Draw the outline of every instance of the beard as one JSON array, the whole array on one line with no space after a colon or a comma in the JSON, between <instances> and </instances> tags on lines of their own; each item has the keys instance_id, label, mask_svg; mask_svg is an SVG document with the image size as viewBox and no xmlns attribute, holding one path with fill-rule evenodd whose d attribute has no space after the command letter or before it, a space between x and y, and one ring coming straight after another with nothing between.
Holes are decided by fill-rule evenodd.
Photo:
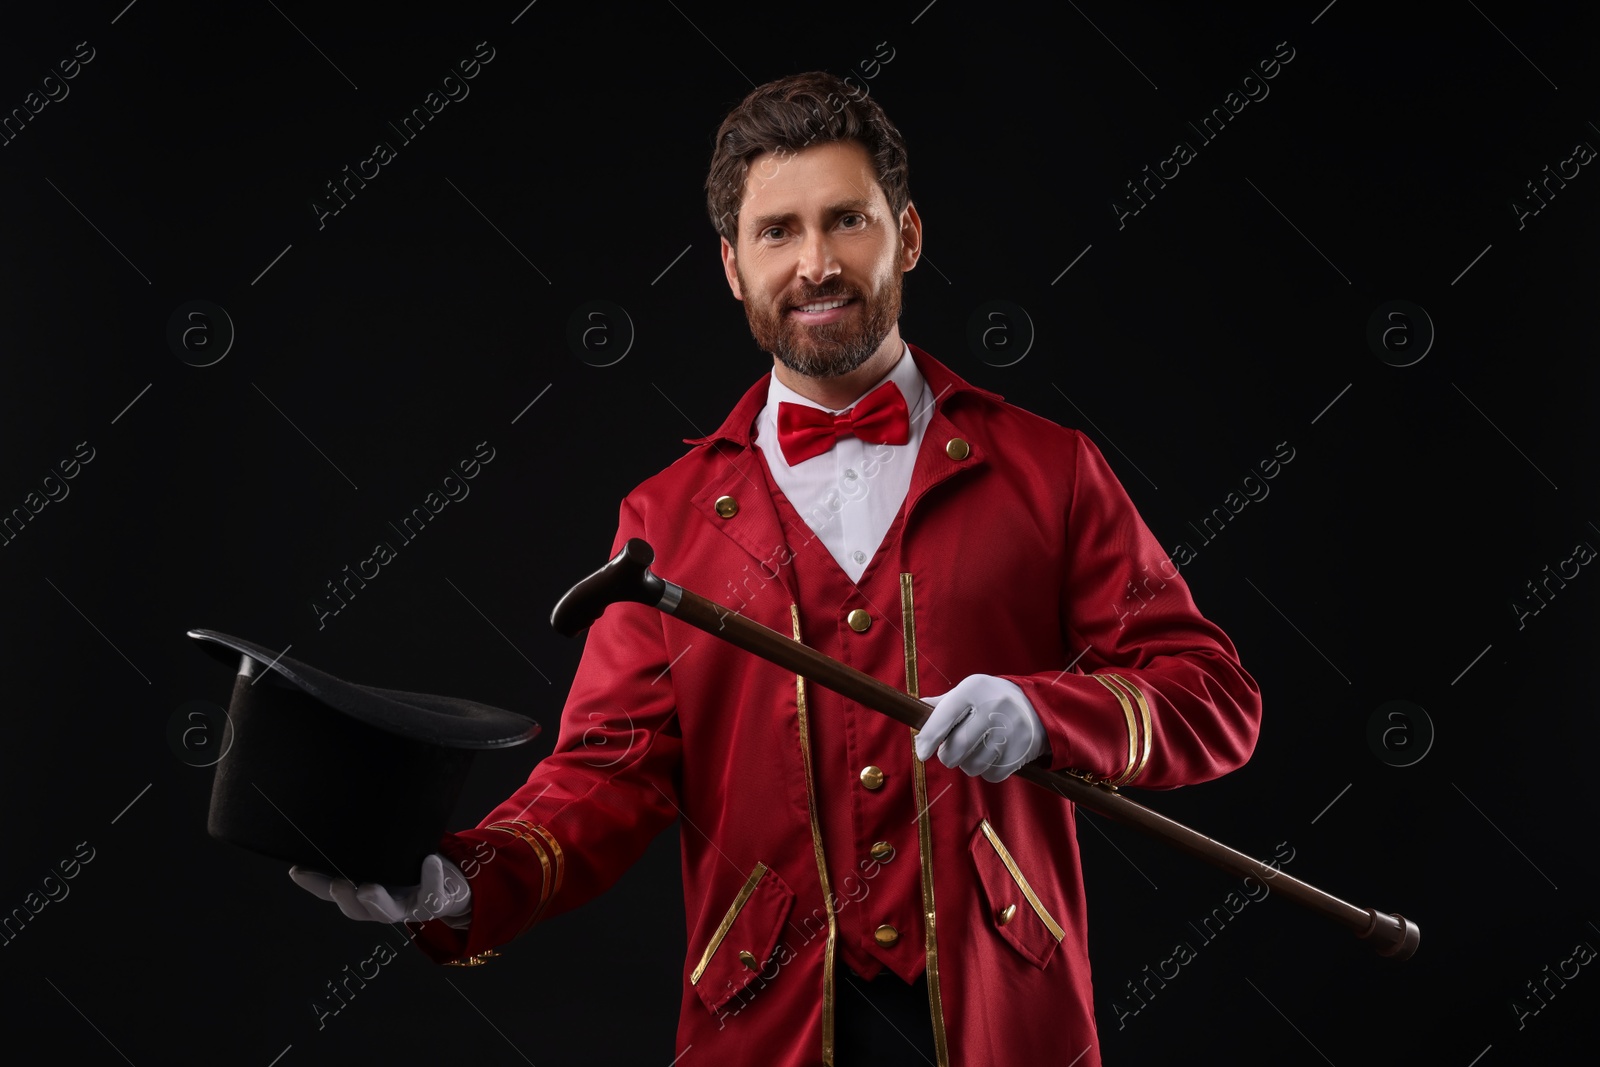
<instances>
[{"instance_id":1,"label":"beard","mask_svg":"<svg viewBox=\"0 0 1600 1067\"><path fill-rule=\"evenodd\" d=\"M752 334L758 346L795 373L812 378L838 378L860 367L877 351L900 316L903 278L893 267L877 287L876 295L870 297L840 281L815 288L807 284L797 297L780 296L765 302L747 299L744 306ZM838 322L815 326L804 325L788 317L789 309L819 300L846 298L855 301L854 312ZM741 288L748 293L749 289L740 273Z\"/></svg>"}]
</instances>

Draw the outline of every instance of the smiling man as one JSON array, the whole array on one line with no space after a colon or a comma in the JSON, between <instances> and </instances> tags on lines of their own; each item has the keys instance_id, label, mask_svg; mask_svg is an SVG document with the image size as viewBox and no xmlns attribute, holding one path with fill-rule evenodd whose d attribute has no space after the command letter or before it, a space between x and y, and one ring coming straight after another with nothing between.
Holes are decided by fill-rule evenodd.
<instances>
[{"instance_id":1,"label":"smiling man","mask_svg":"<svg viewBox=\"0 0 1600 1067\"><path fill-rule=\"evenodd\" d=\"M553 753L476 828L448 835L424 865L421 888L358 887L296 871L296 878L355 918L410 919L420 947L439 962L467 962L601 893L680 815L687 932L677 1053L715 1064L941 1064L1099 1063L1074 808L1055 795L1006 778L1029 761L1113 783L1163 788L1214 778L1246 762L1257 738L1260 696L1225 634L1204 618L1098 450L1085 438L972 385L899 334L902 279L922 254L923 224L909 197L905 145L879 106L830 75L812 72L757 87L721 124L706 187L728 283L772 365L717 430L623 500L613 554L632 536L652 543L660 575L927 701L933 709L918 733L641 604L614 603L590 629Z\"/></svg>"},{"instance_id":2,"label":"smiling man","mask_svg":"<svg viewBox=\"0 0 1600 1067\"><path fill-rule=\"evenodd\" d=\"M734 296L743 301L756 344L774 357L774 373L785 386L817 402L842 407L883 379L904 351L898 330L903 272L913 268L921 251L921 221L912 204L891 205L874 172L873 162L860 142L846 139L817 145L797 154L762 153L747 166L751 172L739 209L743 224L720 240L723 262Z\"/></svg>"}]
</instances>

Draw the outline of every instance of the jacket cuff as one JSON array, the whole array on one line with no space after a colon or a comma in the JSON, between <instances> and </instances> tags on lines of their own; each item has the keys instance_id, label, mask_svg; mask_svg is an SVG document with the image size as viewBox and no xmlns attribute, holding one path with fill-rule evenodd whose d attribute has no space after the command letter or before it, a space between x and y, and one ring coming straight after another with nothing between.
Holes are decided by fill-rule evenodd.
<instances>
[{"instance_id":1,"label":"jacket cuff","mask_svg":"<svg viewBox=\"0 0 1600 1067\"><path fill-rule=\"evenodd\" d=\"M536 923L560 887L564 866L564 853L552 834L542 826L518 820L443 835L437 850L461 869L471 890L471 923L464 929L454 929L440 919L405 924L419 950L436 963L455 965L476 965L495 955L493 950L509 942Z\"/></svg>"},{"instance_id":2,"label":"jacket cuff","mask_svg":"<svg viewBox=\"0 0 1600 1067\"><path fill-rule=\"evenodd\" d=\"M1090 775L1095 781L1118 785L1135 782L1149 761L1151 742L1151 719L1148 699L1138 686L1122 674L1106 672L1084 675L1065 673L1049 677L1041 675L1001 675L1021 688L1036 711L1044 728L1050 769L1072 771Z\"/></svg>"}]
</instances>

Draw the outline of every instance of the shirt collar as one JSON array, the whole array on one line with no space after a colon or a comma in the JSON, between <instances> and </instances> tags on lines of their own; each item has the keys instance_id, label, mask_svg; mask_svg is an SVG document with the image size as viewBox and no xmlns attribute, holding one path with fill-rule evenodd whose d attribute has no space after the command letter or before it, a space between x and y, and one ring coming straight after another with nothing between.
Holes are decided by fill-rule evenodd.
<instances>
[{"instance_id":1,"label":"shirt collar","mask_svg":"<svg viewBox=\"0 0 1600 1067\"><path fill-rule=\"evenodd\" d=\"M955 398L968 393L984 396L996 401L1003 399L999 394L971 385L918 347L908 343L900 360L886 377L895 382L907 399L908 407L914 412L922 391L914 387L919 377L933 393L935 408L941 410ZM784 386L770 372L753 384L720 427L714 432L703 437L684 439L685 443L696 445L726 439L746 448L753 443L755 420L769 402L785 400L820 408L819 404L799 396Z\"/></svg>"}]
</instances>

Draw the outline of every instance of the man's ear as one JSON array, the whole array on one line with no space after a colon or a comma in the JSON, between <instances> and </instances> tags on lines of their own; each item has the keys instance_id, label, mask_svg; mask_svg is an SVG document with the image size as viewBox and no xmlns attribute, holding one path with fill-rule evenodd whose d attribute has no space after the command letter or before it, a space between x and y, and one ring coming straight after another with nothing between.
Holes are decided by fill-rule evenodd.
<instances>
[{"instance_id":1,"label":"man's ear","mask_svg":"<svg viewBox=\"0 0 1600 1067\"><path fill-rule=\"evenodd\" d=\"M920 257L922 246L922 223L913 203L908 202L907 206L900 219L900 235L902 243L900 269L904 272L912 269Z\"/></svg>"},{"instance_id":2,"label":"man's ear","mask_svg":"<svg viewBox=\"0 0 1600 1067\"><path fill-rule=\"evenodd\" d=\"M735 250L726 238L720 238L720 249L726 277L734 298L742 302L743 298L735 263Z\"/></svg>"}]
</instances>

